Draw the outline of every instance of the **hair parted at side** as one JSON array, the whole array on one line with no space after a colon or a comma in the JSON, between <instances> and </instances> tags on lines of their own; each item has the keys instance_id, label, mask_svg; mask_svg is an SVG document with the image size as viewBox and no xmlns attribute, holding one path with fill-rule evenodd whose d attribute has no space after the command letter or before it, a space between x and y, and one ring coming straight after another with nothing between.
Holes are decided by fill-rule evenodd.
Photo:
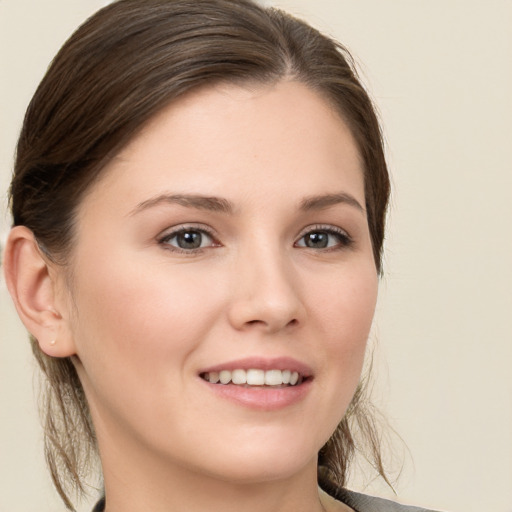
<instances>
[{"instance_id":1,"label":"hair parted at side","mask_svg":"<svg viewBox=\"0 0 512 512\"><path fill-rule=\"evenodd\" d=\"M77 208L81 199L109 161L158 112L174 100L194 89L219 83L252 84L271 84L281 80L296 80L316 91L336 109L350 128L364 164L365 200L376 267L380 271L386 209L389 195L389 181L379 124L371 101L358 79L350 55L345 48L307 24L277 9L263 7L249 0L118 0L96 13L76 31L57 54L29 105L18 143L14 173L10 191L14 225L24 225L32 230L43 252L57 264L66 265L73 246ZM41 352L36 341L32 339L32 347L47 382L43 411L46 439L46 457L57 489L69 509L73 510L70 491L83 491L90 460L96 449L96 441L84 393L71 359L52 359ZM331 439L319 453L319 484L331 493L345 483L349 466L356 449L352 425L365 434L374 468L385 478L375 429L362 400L363 390L359 389L345 417Z\"/></svg>"}]
</instances>

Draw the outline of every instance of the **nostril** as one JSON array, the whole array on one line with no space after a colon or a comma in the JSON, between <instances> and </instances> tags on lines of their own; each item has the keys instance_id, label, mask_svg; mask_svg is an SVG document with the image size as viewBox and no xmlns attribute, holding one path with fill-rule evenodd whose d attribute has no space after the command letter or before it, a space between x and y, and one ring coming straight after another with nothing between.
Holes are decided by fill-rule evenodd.
<instances>
[{"instance_id":1,"label":"nostril","mask_svg":"<svg viewBox=\"0 0 512 512\"><path fill-rule=\"evenodd\" d=\"M248 325L252 325L261 323L265 323L263 321L259 320L252 320L247 322Z\"/></svg>"},{"instance_id":2,"label":"nostril","mask_svg":"<svg viewBox=\"0 0 512 512\"><path fill-rule=\"evenodd\" d=\"M246 325L259 325L257 324L267 325L268 323L262 320L251 320L246 322ZM292 319L285 325L288 326L294 326L298 324L298 320L296 319Z\"/></svg>"}]
</instances>

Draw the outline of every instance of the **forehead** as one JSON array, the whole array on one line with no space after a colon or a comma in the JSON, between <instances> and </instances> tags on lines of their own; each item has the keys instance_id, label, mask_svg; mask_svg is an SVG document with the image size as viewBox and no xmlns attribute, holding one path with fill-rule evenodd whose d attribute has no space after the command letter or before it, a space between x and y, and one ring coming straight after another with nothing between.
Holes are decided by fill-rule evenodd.
<instances>
[{"instance_id":1,"label":"forehead","mask_svg":"<svg viewBox=\"0 0 512 512\"><path fill-rule=\"evenodd\" d=\"M271 85L248 87L221 85L192 92L174 102L156 115L107 167L93 194L111 192L132 196L155 195L167 189L177 192L194 192L219 195L250 192L255 199L260 190L265 197L269 188L288 194L304 194L304 188L311 188L310 194L331 192L333 187L339 188L348 187L364 203L363 173L359 153L350 130L332 106L317 93L300 83L289 81Z\"/></svg>"}]
</instances>

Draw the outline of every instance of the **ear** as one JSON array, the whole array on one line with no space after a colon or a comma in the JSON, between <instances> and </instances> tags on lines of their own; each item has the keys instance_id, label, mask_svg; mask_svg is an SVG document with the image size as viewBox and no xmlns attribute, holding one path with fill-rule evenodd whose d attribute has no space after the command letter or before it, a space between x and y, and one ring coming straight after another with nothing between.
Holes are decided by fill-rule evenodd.
<instances>
[{"instance_id":1,"label":"ear","mask_svg":"<svg viewBox=\"0 0 512 512\"><path fill-rule=\"evenodd\" d=\"M58 277L63 271L45 257L39 247L31 230L23 226L16 226L10 230L4 254L4 268L6 283L20 318L29 332L35 337L41 350L48 355L54 357L67 357L75 354L75 348L67 320L69 318L68 311L63 312L59 311L59 294L63 292L59 286Z\"/></svg>"}]
</instances>

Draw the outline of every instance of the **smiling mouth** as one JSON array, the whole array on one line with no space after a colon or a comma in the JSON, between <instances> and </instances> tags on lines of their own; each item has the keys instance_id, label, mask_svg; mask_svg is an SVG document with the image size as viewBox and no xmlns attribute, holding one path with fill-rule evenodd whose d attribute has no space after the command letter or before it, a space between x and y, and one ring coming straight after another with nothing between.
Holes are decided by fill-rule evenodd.
<instances>
[{"instance_id":1,"label":"smiling mouth","mask_svg":"<svg viewBox=\"0 0 512 512\"><path fill-rule=\"evenodd\" d=\"M252 369L245 370L243 369L237 369L233 370L222 370L218 372L205 372L199 375L204 380L213 384L229 385L227 384L249 387L287 387L296 386L302 384L307 377L303 376L298 371L271 369L272 370Z\"/></svg>"}]
</instances>

